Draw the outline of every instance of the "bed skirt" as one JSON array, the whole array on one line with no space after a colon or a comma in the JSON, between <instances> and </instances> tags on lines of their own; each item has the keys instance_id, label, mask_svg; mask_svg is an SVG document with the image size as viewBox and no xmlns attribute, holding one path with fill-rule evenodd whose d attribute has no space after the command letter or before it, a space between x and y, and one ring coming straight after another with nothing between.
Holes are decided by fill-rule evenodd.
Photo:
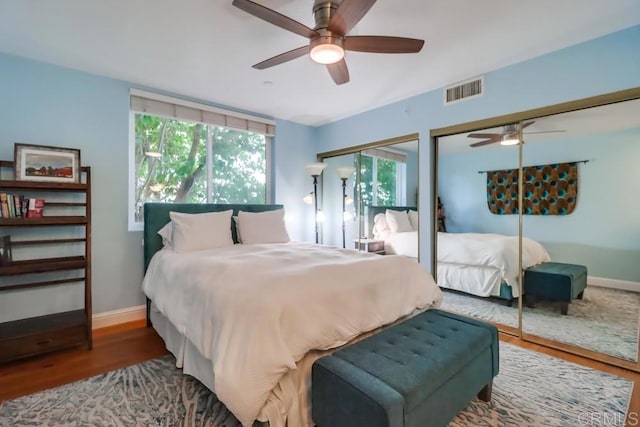
<instances>
[{"instance_id":1,"label":"bed skirt","mask_svg":"<svg viewBox=\"0 0 640 427\"><path fill-rule=\"evenodd\" d=\"M310 427L314 426L311 416L311 369L314 362L319 358L331 353L342 346L334 349L311 351L296 363L296 369L287 372L272 392L259 414L253 427ZM167 348L176 358L176 367L182 369L184 373L197 379L215 394L213 369L211 360L205 358L191 342L175 328L175 327L151 302L150 315L152 326L164 341ZM354 343L390 326L390 325L359 335L344 346ZM418 313L417 311L391 324L396 324Z\"/></svg>"}]
</instances>

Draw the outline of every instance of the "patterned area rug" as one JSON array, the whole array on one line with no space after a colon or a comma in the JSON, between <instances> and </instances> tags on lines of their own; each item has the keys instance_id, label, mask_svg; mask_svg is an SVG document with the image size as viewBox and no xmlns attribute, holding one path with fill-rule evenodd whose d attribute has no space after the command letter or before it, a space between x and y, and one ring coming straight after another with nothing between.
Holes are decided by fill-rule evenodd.
<instances>
[{"instance_id":1,"label":"patterned area rug","mask_svg":"<svg viewBox=\"0 0 640 427\"><path fill-rule=\"evenodd\" d=\"M8 427L21 426L184 426L237 427L239 423L208 389L176 368L171 355L0 404L0 425ZM566 426L589 425L589 420L606 416L609 425L623 425L632 389L631 381L507 344L500 343L500 372L494 381L493 396L490 404L474 399L451 423L449 427L494 426Z\"/></svg>"},{"instance_id":2,"label":"patterned area rug","mask_svg":"<svg viewBox=\"0 0 640 427\"><path fill-rule=\"evenodd\" d=\"M588 286L582 300L576 299L569 305L568 316L561 315L559 304L553 302L537 301L534 308L523 306L523 332L633 361L637 360L638 338L638 331L640 316L640 293L600 287ZM441 308L518 328L518 310L516 301L512 307L507 307L503 301L491 298L477 297L457 292L445 291Z\"/></svg>"}]
</instances>

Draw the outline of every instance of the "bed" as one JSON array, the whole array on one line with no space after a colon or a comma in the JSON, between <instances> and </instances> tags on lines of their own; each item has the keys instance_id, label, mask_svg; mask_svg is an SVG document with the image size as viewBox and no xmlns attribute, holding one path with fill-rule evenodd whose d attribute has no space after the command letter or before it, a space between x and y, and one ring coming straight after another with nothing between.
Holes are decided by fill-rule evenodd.
<instances>
[{"instance_id":1,"label":"bed","mask_svg":"<svg viewBox=\"0 0 640 427\"><path fill-rule=\"evenodd\" d=\"M403 255L418 260L418 232L417 219L410 223L411 228L405 227L401 231L393 231L387 227L376 227L376 218L380 218L381 215L384 216L387 210L399 212L410 212L415 213L415 218L417 218L417 207L413 206L378 206L370 205L365 207L365 215L366 221L365 228L367 231L369 239L381 240L384 241L384 246L385 254ZM382 222L378 220L378 225Z\"/></svg>"},{"instance_id":2,"label":"bed","mask_svg":"<svg viewBox=\"0 0 640 427\"><path fill-rule=\"evenodd\" d=\"M519 263L518 254L519 248L518 237L487 233L454 233L438 232L437 251L437 282L440 287L463 292L482 297L497 297L508 300L518 297L519 293L518 288ZM414 223L410 224L416 228L408 232L406 226L399 232L392 230L388 224L387 210L405 213L417 212L415 207L407 206L367 206L365 209L367 221L366 225L370 238L384 241L385 253L398 254L417 258L418 244L418 231ZM522 238L523 254L522 261L524 269L550 261L550 256L541 244L529 238Z\"/></svg>"},{"instance_id":3,"label":"bed","mask_svg":"<svg viewBox=\"0 0 640 427\"><path fill-rule=\"evenodd\" d=\"M312 425L309 400L310 372L313 361L339 347L367 336L388 325L440 304L442 294L429 274L416 262L404 257L380 256L349 249L336 249L308 243L276 243L240 244L197 251L177 252L165 246L158 233L170 220L170 212L195 213L215 213L232 210L235 217L245 212L281 211L278 205L145 204L144 256L145 266L144 291L148 298L148 312L150 321L176 359L176 365L211 389L244 426L250 426L256 421L269 423L271 427ZM235 221L229 221L234 243L245 236L243 224L238 232Z\"/></svg>"},{"instance_id":4,"label":"bed","mask_svg":"<svg viewBox=\"0 0 640 427\"><path fill-rule=\"evenodd\" d=\"M519 296L518 280L519 276L519 259L518 255L519 247L518 236L507 236L499 234L485 233L454 233L438 232L437 251L437 278L439 287L460 291L482 297L497 297L510 300ZM550 260L550 256L543 246L537 241L522 237L522 258L523 270Z\"/></svg>"}]
</instances>

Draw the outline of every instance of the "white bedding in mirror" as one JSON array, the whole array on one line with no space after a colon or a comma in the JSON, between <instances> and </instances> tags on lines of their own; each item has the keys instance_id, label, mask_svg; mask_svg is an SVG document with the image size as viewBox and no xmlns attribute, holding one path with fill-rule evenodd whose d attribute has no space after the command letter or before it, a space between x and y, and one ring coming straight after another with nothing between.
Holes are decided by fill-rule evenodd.
<instances>
[{"instance_id":1,"label":"white bedding in mirror","mask_svg":"<svg viewBox=\"0 0 640 427\"><path fill-rule=\"evenodd\" d=\"M379 240L384 240L384 244L385 254L396 255L401 255L417 259L418 257L418 231L397 232L395 233L388 230L381 232L373 237Z\"/></svg>"},{"instance_id":2,"label":"white bedding in mirror","mask_svg":"<svg viewBox=\"0 0 640 427\"><path fill-rule=\"evenodd\" d=\"M506 236L498 234L484 233L452 233L438 232L437 258L438 286L458 290L480 296L499 296L501 282L510 285L513 297L518 297L519 258L519 249L518 236ZM528 238L523 238L522 245L523 250L522 259L524 269L550 260L549 252L538 242Z\"/></svg>"}]
</instances>

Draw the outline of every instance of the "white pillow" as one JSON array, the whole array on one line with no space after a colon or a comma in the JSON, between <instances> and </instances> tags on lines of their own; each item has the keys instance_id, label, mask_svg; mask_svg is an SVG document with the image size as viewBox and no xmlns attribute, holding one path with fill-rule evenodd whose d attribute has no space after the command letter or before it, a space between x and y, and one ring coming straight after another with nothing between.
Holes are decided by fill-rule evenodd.
<instances>
[{"instance_id":1,"label":"white pillow","mask_svg":"<svg viewBox=\"0 0 640 427\"><path fill-rule=\"evenodd\" d=\"M418 211L410 210L408 212L409 219L412 229L417 231L419 228L419 215Z\"/></svg>"},{"instance_id":2,"label":"white pillow","mask_svg":"<svg viewBox=\"0 0 640 427\"><path fill-rule=\"evenodd\" d=\"M244 244L273 243L285 243L290 241L290 239L284 221L284 209L261 212L249 212L239 211L237 225L239 240Z\"/></svg>"},{"instance_id":3,"label":"white pillow","mask_svg":"<svg viewBox=\"0 0 640 427\"><path fill-rule=\"evenodd\" d=\"M379 213L374 216L374 224L372 230L372 234L374 238L378 238L384 231L388 231L389 229L386 219L386 215L383 213Z\"/></svg>"},{"instance_id":4,"label":"white pillow","mask_svg":"<svg viewBox=\"0 0 640 427\"><path fill-rule=\"evenodd\" d=\"M172 232L173 250L177 252L185 252L203 250L228 246L233 246L231 230L231 218L233 211L232 209L226 211L195 214L190 214L174 212L170 212L170 217L173 223Z\"/></svg>"},{"instance_id":5,"label":"white pillow","mask_svg":"<svg viewBox=\"0 0 640 427\"><path fill-rule=\"evenodd\" d=\"M173 242L172 241L172 236L173 226L171 221L170 221L163 227L157 232L162 238L163 246L170 247L172 247Z\"/></svg>"},{"instance_id":6,"label":"white pillow","mask_svg":"<svg viewBox=\"0 0 640 427\"><path fill-rule=\"evenodd\" d=\"M408 215L406 211L402 211L392 210L387 209L385 213L386 220L391 232L397 233L398 232L402 232L413 231Z\"/></svg>"}]
</instances>

